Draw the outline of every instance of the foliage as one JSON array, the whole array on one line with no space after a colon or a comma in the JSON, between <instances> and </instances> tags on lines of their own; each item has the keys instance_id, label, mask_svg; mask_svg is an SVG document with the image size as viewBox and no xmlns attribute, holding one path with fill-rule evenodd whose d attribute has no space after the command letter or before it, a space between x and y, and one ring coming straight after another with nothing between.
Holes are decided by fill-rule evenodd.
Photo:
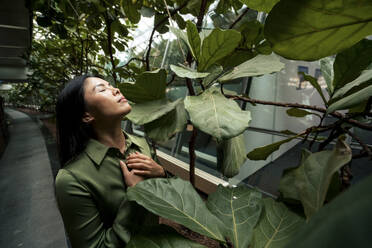
<instances>
[{"instance_id":1,"label":"foliage","mask_svg":"<svg viewBox=\"0 0 372 248\"><path fill-rule=\"evenodd\" d=\"M33 101L44 108L53 106L59 90L74 76L89 72L102 75L109 81L120 88L133 105L132 112L126 117L135 124L143 125L146 135L155 141L164 141L185 130L187 124L212 136L217 142L217 168L224 177L234 177L246 160L265 160L283 144L297 138L306 140L312 133L314 141L320 132L331 130L331 134L320 144L318 152L303 151L300 166L285 171L280 183L283 202L268 198L262 199L260 192L242 187L225 187L221 186L203 202L191 184L180 179L154 179L146 180L128 189L128 197L160 216L171 219L195 231L219 241L223 246L246 247L283 247L295 240L298 233L305 237L320 225L317 215L323 215L324 205L331 190L333 181L352 158L351 149L340 139L332 151L322 149L345 134L352 135L351 126L372 130L367 120L371 115L371 52L371 42L363 38L372 34L372 3L367 0L328 1L324 0L303 1L289 0L246 1L222 0L218 1L152 0L147 1L111 0L90 0L48 1L38 0L28 2L35 14L35 36L29 61L31 71L28 83L17 86L12 94L13 101ZM302 75L316 90L324 102L325 108L294 103L289 104L257 100L225 90L224 86L233 80L279 72L284 66L277 55L294 60L321 60L321 70L326 82L328 95L323 94L321 86L316 79L308 75ZM241 109L235 100L241 100L246 102L289 107L288 115L299 118L312 114L320 116L320 123L299 133L283 132L287 137L281 141L256 148L246 154L244 139L244 134L252 117L249 111ZM198 247L169 230L169 235L154 233L140 234L132 239L130 247L151 247L164 247L164 240L169 239L168 247ZM134 52L129 50L128 44L142 16L153 17L154 27L146 50ZM171 84L186 85L189 91L188 96L170 100L166 88ZM190 142L190 179L194 176L193 167L195 160L193 146L197 132L193 132ZM172 55L165 65L159 58L168 45ZM207 14L212 17L214 28L204 29L203 20ZM118 59L116 51L127 52L131 57L125 64ZM269 13L264 24L256 21L257 11ZM328 114L339 120L331 125L324 125L323 120ZM168 31L177 36L177 40L168 41L160 37ZM286 204L288 199L300 204L300 210L295 211ZM372 154L369 148L360 142L363 150L358 156L367 156ZM322 227L325 233L331 226L330 222ZM329 203L339 204L337 197ZM155 34L161 38L159 42L155 42ZM186 14L193 20L185 20ZM208 7L215 8L208 12ZM344 110L345 114L336 110Z\"/></svg>"}]
</instances>

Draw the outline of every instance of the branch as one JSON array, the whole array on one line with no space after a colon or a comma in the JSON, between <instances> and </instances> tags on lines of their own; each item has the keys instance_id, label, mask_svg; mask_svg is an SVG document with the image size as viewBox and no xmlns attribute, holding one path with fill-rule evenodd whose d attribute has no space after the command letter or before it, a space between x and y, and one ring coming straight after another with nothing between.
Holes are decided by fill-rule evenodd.
<instances>
[{"instance_id":1,"label":"branch","mask_svg":"<svg viewBox=\"0 0 372 248\"><path fill-rule=\"evenodd\" d=\"M310 143L309 146L309 150L311 150L312 146L314 143L319 133L320 132L316 132L315 136L314 137ZM317 128L318 128L322 125L323 121L326 116L326 114L323 114L323 115L320 120L320 122Z\"/></svg>"},{"instance_id":2,"label":"branch","mask_svg":"<svg viewBox=\"0 0 372 248\"><path fill-rule=\"evenodd\" d=\"M350 132L348 129L342 128L345 132L346 132L355 140L361 145L366 153L370 158L371 160L372 158L372 152L368 146L357 137L354 133Z\"/></svg>"},{"instance_id":3,"label":"branch","mask_svg":"<svg viewBox=\"0 0 372 248\"><path fill-rule=\"evenodd\" d=\"M146 62L145 61L144 59L138 58L132 57L134 58L129 59L129 60L126 64L116 67L118 68L125 67L130 63L135 60L142 62Z\"/></svg>"},{"instance_id":4,"label":"branch","mask_svg":"<svg viewBox=\"0 0 372 248\"><path fill-rule=\"evenodd\" d=\"M166 86L168 86L175 80L176 74L174 74L173 72L172 77L170 81L166 83Z\"/></svg>"},{"instance_id":5,"label":"branch","mask_svg":"<svg viewBox=\"0 0 372 248\"><path fill-rule=\"evenodd\" d=\"M250 9L248 8L246 8L242 14L229 26L229 29L232 29L242 18L245 14L247 14Z\"/></svg>"},{"instance_id":6,"label":"branch","mask_svg":"<svg viewBox=\"0 0 372 248\"><path fill-rule=\"evenodd\" d=\"M292 107L312 110L324 113L326 113L326 109L320 107L307 105L296 103L284 103L268 101L253 99L248 97L236 95L233 95L225 94L226 97L236 100L240 100L248 102L257 104L268 105L284 107ZM346 117L346 116L338 112L334 112L329 114L337 118L342 119L342 121L349 123L363 129L372 131L372 126L370 126L352 119L348 119L351 117Z\"/></svg>"},{"instance_id":7,"label":"branch","mask_svg":"<svg viewBox=\"0 0 372 248\"><path fill-rule=\"evenodd\" d=\"M150 58L151 47L153 39L154 34L157 28L163 24L169 17L170 16L166 17L165 17L159 22L155 25L151 33L149 41L148 49L146 53L145 61L146 65L146 70L149 71L150 69L149 56ZM172 16L174 15L180 10L187 6L188 2L189 1L185 1L182 5L175 9L170 12L171 17Z\"/></svg>"},{"instance_id":8,"label":"branch","mask_svg":"<svg viewBox=\"0 0 372 248\"><path fill-rule=\"evenodd\" d=\"M202 0L202 2L200 6L199 14L197 18L197 22L196 24L198 32L202 29L202 25L204 16L206 10L207 0Z\"/></svg>"},{"instance_id":9,"label":"branch","mask_svg":"<svg viewBox=\"0 0 372 248\"><path fill-rule=\"evenodd\" d=\"M190 178L190 182L195 188L195 162L196 158L195 151L195 146L197 133L197 129L194 127L193 126L192 134L189 141L189 148L190 166L190 175L189 173Z\"/></svg>"}]
</instances>

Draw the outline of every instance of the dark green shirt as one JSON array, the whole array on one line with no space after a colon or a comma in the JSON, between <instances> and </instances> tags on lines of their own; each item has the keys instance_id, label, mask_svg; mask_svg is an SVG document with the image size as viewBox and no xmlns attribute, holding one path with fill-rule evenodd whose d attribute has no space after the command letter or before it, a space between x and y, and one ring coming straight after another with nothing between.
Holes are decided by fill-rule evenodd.
<instances>
[{"instance_id":1,"label":"dark green shirt","mask_svg":"<svg viewBox=\"0 0 372 248\"><path fill-rule=\"evenodd\" d=\"M129 134L124 132L126 140L126 152L123 154L116 148L106 146L94 139L89 140L86 149L77 158L70 162L62 169L60 169L57 175L55 184L57 201L70 242L74 248L119 247L123 248L129 240L132 234L138 231L141 226L149 224L156 224L157 218L142 207L134 202L128 201L126 194L127 187L124 181L122 171L118 160L125 160L128 155L134 151L138 151L152 158L157 161L154 151L150 147L144 138Z\"/></svg>"}]
</instances>

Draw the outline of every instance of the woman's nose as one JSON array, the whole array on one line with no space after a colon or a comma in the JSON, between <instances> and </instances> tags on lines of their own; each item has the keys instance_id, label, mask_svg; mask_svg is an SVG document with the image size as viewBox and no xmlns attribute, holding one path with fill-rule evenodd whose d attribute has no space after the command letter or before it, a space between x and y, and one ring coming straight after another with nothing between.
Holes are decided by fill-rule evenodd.
<instances>
[{"instance_id":1,"label":"woman's nose","mask_svg":"<svg viewBox=\"0 0 372 248\"><path fill-rule=\"evenodd\" d=\"M113 94L116 95L120 93L120 90L118 88L114 87L112 89Z\"/></svg>"}]
</instances>

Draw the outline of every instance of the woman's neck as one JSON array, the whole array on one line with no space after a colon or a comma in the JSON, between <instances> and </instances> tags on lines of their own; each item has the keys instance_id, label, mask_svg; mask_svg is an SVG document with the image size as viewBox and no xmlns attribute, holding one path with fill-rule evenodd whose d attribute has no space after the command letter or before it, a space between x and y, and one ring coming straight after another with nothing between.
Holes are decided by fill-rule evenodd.
<instances>
[{"instance_id":1,"label":"woman's neck","mask_svg":"<svg viewBox=\"0 0 372 248\"><path fill-rule=\"evenodd\" d=\"M121 126L121 119L120 121L103 123L99 125L98 126L96 122L93 126L95 132L96 138L99 142L109 147L115 147L119 149L123 154L126 148L125 145L125 137L122 131Z\"/></svg>"}]
</instances>

